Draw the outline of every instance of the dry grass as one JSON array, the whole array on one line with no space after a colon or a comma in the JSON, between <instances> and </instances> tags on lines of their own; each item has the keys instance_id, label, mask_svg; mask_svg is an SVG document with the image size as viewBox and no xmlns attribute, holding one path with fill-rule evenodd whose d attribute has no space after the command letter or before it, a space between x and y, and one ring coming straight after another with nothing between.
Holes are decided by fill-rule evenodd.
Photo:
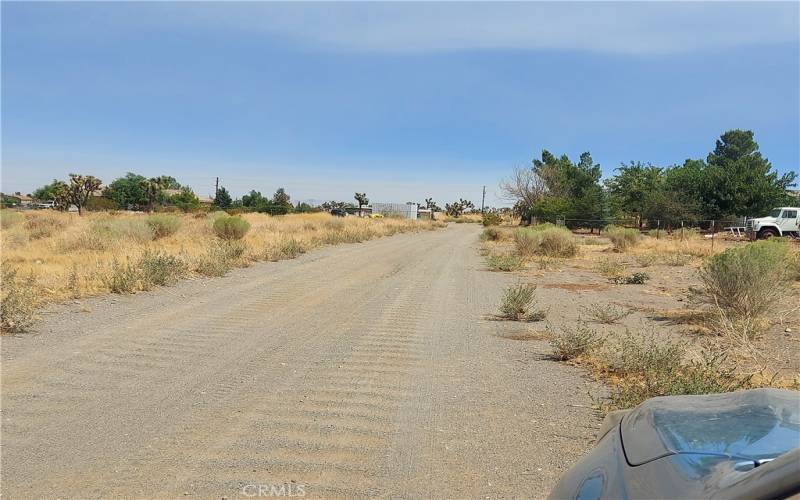
<instances>
[{"instance_id":1,"label":"dry grass","mask_svg":"<svg viewBox=\"0 0 800 500\"><path fill-rule=\"evenodd\" d=\"M274 217L263 214L247 214L242 216L251 226L238 248L228 248L230 242L223 242L214 234L213 223L221 214L193 214L162 217L156 221L142 214L90 213L80 217L76 214L41 211L20 213L3 210L0 219L2 223L2 270L14 268L17 277L28 279L43 303L108 293L115 289L130 291L148 288L153 280L142 280L141 267L155 268L154 274L160 274L175 264L180 270L170 274L169 281L178 276L223 274L232 267L245 265L254 261L287 259L323 245L358 242L402 232L429 230L444 225L437 222L394 219L366 219L354 218L336 219L327 214L302 214ZM129 266L136 268L135 272L127 270Z\"/></svg>"}]
</instances>

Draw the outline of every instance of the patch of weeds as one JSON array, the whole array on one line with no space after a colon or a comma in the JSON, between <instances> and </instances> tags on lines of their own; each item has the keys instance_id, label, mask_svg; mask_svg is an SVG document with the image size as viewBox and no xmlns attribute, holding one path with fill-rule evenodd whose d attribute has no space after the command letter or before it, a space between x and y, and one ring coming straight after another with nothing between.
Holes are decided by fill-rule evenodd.
<instances>
[{"instance_id":1,"label":"patch of weeds","mask_svg":"<svg viewBox=\"0 0 800 500\"><path fill-rule=\"evenodd\" d=\"M17 269L7 266L2 267L2 299L0 303L0 332L23 332L35 319L34 312L37 305L37 296L35 288L35 279L32 275L25 279L19 279Z\"/></svg>"},{"instance_id":2,"label":"patch of weeds","mask_svg":"<svg viewBox=\"0 0 800 500\"><path fill-rule=\"evenodd\" d=\"M612 304L591 304L582 308L584 312L591 320L599 323L608 324L614 324L633 313L632 310L616 306Z\"/></svg>"},{"instance_id":3,"label":"patch of weeds","mask_svg":"<svg viewBox=\"0 0 800 500\"><path fill-rule=\"evenodd\" d=\"M519 321L541 321L546 317L547 311L535 308L535 295L536 285L530 284L521 284L509 287L505 291L500 306L500 317L510 320Z\"/></svg>"},{"instance_id":4,"label":"patch of weeds","mask_svg":"<svg viewBox=\"0 0 800 500\"><path fill-rule=\"evenodd\" d=\"M112 293L133 293L138 289L139 283L139 273L136 267L127 259L125 263L122 263L115 258L111 264L110 268L103 277L103 281Z\"/></svg>"},{"instance_id":5,"label":"patch of weeds","mask_svg":"<svg viewBox=\"0 0 800 500\"><path fill-rule=\"evenodd\" d=\"M612 243L614 249L620 252L624 252L638 244L641 238L641 233L637 229L614 226L608 226L606 229L607 233L606 235Z\"/></svg>"},{"instance_id":6,"label":"patch of weeds","mask_svg":"<svg viewBox=\"0 0 800 500\"><path fill-rule=\"evenodd\" d=\"M212 227L214 232L220 239L227 240L239 240L243 238L250 229L250 223L238 216L224 216L215 219Z\"/></svg>"},{"instance_id":7,"label":"patch of weeds","mask_svg":"<svg viewBox=\"0 0 800 500\"><path fill-rule=\"evenodd\" d=\"M645 284L651 277L646 273L637 272L627 276L620 276L613 279L613 282L617 284Z\"/></svg>"},{"instance_id":8,"label":"patch of weeds","mask_svg":"<svg viewBox=\"0 0 800 500\"><path fill-rule=\"evenodd\" d=\"M175 283L186 275L188 267L182 260L175 256L161 252L146 251L137 262L137 267L140 274L141 285L143 289L148 289L153 286L163 286Z\"/></svg>"},{"instance_id":9,"label":"patch of weeds","mask_svg":"<svg viewBox=\"0 0 800 500\"><path fill-rule=\"evenodd\" d=\"M224 275L239 264L244 257L247 248L243 241L225 241L223 240L214 245L208 250L207 254L200 259L196 266L196 271L201 274L210 277L219 277Z\"/></svg>"},{"instance_id":10,"label":"patch of weeds","mask_svg":"<svg viewBox=\"0 0 800 500\"><path fill-rule=\"evenodd\" d=\"M166 237L175 234L181 226L181 222L179 218L171 215L159 214L155 214L147 217L146 222L151 229L156 239Z\"/></svg>"},{"instance_id":11,"label":"patch of weeds","mask_svg":"<svg viewBox=\"0 0 800 500\"><path fill-rule=\"evenodd\" d=\"M71 298L76 298L80 297L81 293L80 286L80 279L77 264L74 262L67 277L67 286Z\"/></svg>"},{"instance_id":12,"label":"patch of weeds","mask_svg":"<svg viewBox=\"0 0 800 500\"><path fill-rule=\"evenodd\" d=\"M605 277L612 280L623 275L625 267L620 260L606 257L597 262L597 269L600 274Z\"/></svg>"},{"instance_id":13,"label":"patch of weeds","mask_svg":"<svg viewBox=\"0 0 800 500\"><path fill-rule=\"evenodd\" d=\"M679 267L684 266L690 263L692 259L692 256L687 254L681 253L670 253L662 256L662 262L666 265L675 267Z\"/></svg>"},{"instance_id":14,"label":"patch of weeds","mask_svg":"<svg viewBox=\"0 0 800 500\"><path fill-rule=\"evenodd\" d=\"M597 331L588 327L585 322L579 322L573 327L562 327L558 333L554 333L549 341L552 348L554 358L563 361L570 360L586 354L601 347L605 341L603 337L599 335Z\"/></svg>"},{"instance_id":15,"label":"patch of weeds","mask_svg":"<svg viewBox=\"0 0 800 500\"><path fill-rule=\"evenodd\" d=\"M502 223L502 217L499 213L495 212L485 212L482 217L482 222L483 226L487 226L498 225Z\"/></svg>"},{"instance_id":16,"label":"patch of weeds","mask_svg":"<svg viewBox=\"0 0 800 500\"><path fill-rule=\"evenodd\" d=\"M574 257L578 252L579 246L574 235L566 228L553 226L540 229L543 225L530 228L521 228L516 231L514 237L517 253L523 257L531 257L534 255L538 255L550 257L565 258Z\"/></svg>"},{"instance_id":17,"label":"patch of weeds","mask_svg":"<svg viewBox=\"0 0 800 500\"><path fill-rule=\"evenodd\" d=\"M28 230L30 239L35 240L49 237L64 227L64 222L60 219L51 215L37 215L29 218L25 221L25 226Z\"/></svg>"},{"instance_id":18,"label":"patch of weeds","mask_svg":"<svg viewBox=\"0 0 800 500\"><path fill-rule=\"evenodd\" d=\"M519 270L523 267L523 261L518 255L504 255L492 254L487 257L487 264L490 271L502 271L507 272Z\"/></svg>"},{"instance_id":19,"label":"patch of weeds","mask_svg":"<svg viewBox=\"0 0 800 500\"><path fill-rule=\"evenodd\" d=\"M643 267L648 267L652 265L657 262L658 256L653 253L645 253L643 254L638 254L634 256L634 258L638 266Z\"/></svg>"},{"instance_id":20,"label":"patch of weeds","mask_svg":"<svg viewBox=\"0 0 800 500\"><path fill-rule=\"evenodd\" d=\"M488 227L484 229L479 238L484 241L497 241L501 240L502 236L501 232L499 229L492 227Z\"/></svg>"}]
</instances>

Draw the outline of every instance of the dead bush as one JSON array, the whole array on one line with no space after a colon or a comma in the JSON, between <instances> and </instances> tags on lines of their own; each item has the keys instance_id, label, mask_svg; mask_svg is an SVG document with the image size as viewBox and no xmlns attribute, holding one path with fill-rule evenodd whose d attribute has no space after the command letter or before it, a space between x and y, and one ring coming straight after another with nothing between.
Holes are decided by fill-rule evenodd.
<instances>
[{"instance_id":1,"label":"dead bush","mask_svg":"<svg viewBox=\"0 0 800 500\"><path fill-rule=\"evenodd\" d=\"M4 264L2 271L2 293L0 297L0 332L22 332L34 321L34 314L37 304L37 297L33 275L25 279L18 278L18 270Z\"/></svg>"}]
</instances>

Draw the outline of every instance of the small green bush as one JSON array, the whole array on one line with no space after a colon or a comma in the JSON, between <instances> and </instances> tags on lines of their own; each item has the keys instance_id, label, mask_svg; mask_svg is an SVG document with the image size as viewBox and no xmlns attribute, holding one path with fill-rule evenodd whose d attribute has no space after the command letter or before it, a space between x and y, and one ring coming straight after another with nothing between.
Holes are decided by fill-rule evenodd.
<instances>
[{"instance_id":1,"label":"small green bush","mask_svg":"<svg viewBox=\"0 0 800 500\"><path fill-rule=\"evenodd\" d=\"M624 252L638 244L641 238L641 234L637 229L614 226L608 226L606 229L608 237L612 244L614 249L620 252Z\"/></svg>"},{"instance_id":2,"label":"small green bush","mask_svg":"<svg viewBox=\"0 0 800 500\"><path fill-rule=\"evenodd\" d=\"M504 271L506 272L520 270L523 266L523 261L519 256L513 255L502 255L492 254L487 257L487 264L490 270L495 271Z\"/></svg>"},{"instance_id":3,"label":"small green bush","mask_svg":"<svg viewBox=\"0 0 800 500\"><path fill-rule=\"evenodd\" d=\"M795 270L791 264L790 250L787 243L776 241L758 241L741 247L731 248L707 258L700 270L699 274L707 299L718 307L730 318L756 318L760 317L782 300L789 291Z\"/></svg>"},{"instance_id":4,"label":"small green bush","mask_svg":"<svg viewBox=\"0 0 800 500\"><path fill-rule=\"evenodd\" d=\"M500 317L510 320L519 321L540 321L544 319L546 315L546 311L535 308L535 300L534 293L536 289L536 285L530 284L521 284L509 287L505 291L500 306Z\"/></svg>"},{"instance_id":5,"label":"small green bush","mask_svg":"<svg viewBox=\"0 0 800 500\"><path fill-rule=\"evenodd\" d=\"M502 223L502 218L500 214L495 212L487 212L482 215L482 224L485 226L489 226L498 225Z\"/></svg>"},{"instance_id":6,"label":"small green bush","mask_svg":"<svg viewBox=\"0 0 800 500\"><path fill-rule=\"evenodd\" d=\"M567 229L551 225L542 229L540 229L544 224L531 228L521 228L516 231L514 237L517 252L521 257L529 258L535 255L541 255L549 257L564 258L574 257L578 252L578 244L573 234Z\"/></svg>"},{"instance_id":7,"label":"small green bush","mask_svg":"<svg viewBox=\"0 0 800 500\"><path fill-rule=\"evenodd\" d=\"M17 269L4 265L2 269L2 299L0 303L0 332L23 332L34 320L34 314L37 304L37 297L33 275L25 279L19 279Z\"/></svg>"},{"instance_id":8,"label":"small green bush","mask_svg":"<svg viewBox=\"0 0 800 500\"><path fill-rule=\"evenodd\" d=\"M147 217L146 222L151 229L156 239L166 237L175 234L181 226L181 222L179 218L175 216L163 214L155 214Z\"/></svg>"},{"instance_id":9,"label":"small green bush","mask_svg":"<svg viewBox=\"0 0 800 500\"><path fill-rule=\"evenodd\" d=\"M213 230L218 237L224 240L239 240L243 238L250 228L250 223L238 216L218 217L213 224Z\"/></svg>"},{"instance_id":10,"label":"small green bush","mask_svg":"<svg viewBox=\"0 0 800 500\"><path fill-rule=\"evenodd\" d=\"M134 293L139 287L139 273L136 267L131 263L129 258L124 264L116 259L111 264L110 268L103 278L103 280L112 293L116 293L120 294L127 293Z\"/></svg>"},{"instance_id":11,"label":"small green bush","mask_svg":"<svg viewBox=\"0 0 800 500\"><path fill-rule=\"evenodd\" d=\"M590 328L583 322L578 322L575 327L562 327L558 333L553 334L549 341L555 358L562 361L570 360L588 353L601 347L605 341L596 331Z\"/></svg>"},{"instance_id":12,"label":"small green bush","mask_svg":"<svg viewBox=\"0 0 800 500\"><path fill-rule=\"evenodd\" d=\"M645 284L651 277L646 273L638 272L628 276L621 276L614 278L614 282L618 284Z\"/></svg>"}]
</instances>

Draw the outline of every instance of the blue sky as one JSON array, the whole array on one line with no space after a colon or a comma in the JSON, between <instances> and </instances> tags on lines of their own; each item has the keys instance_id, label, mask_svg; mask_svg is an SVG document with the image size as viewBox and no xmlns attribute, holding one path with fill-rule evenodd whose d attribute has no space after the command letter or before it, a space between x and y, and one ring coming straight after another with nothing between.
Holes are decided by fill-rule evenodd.
<instances>
[{"instance_id":1,"label":"blue sky","mask_svg":"<svg viewBox=\"0 0 800 500\"><path fill-rule=\"evenodd\" d=\"M639 160L664 166L707 155L720 133L731 128L753 129L762 151L780 172L800 170L800 3L643 3L323 3L2 3L2 189L27 192L69 172L92 173L107 182L129 171L150 175L172 174L200 194L211 194L215 176L237 196L253 188L269 194L282 185L296 199L351 199L354 191L365 191L375 201L421 201L430 195L442 202L463 197L479 201L481 186L486 184L489 203L500 204L497 185L516 166L526 166L544 148L576 158L587 149L608 175L623 161Z\"/></svg>"}]
</instances>

